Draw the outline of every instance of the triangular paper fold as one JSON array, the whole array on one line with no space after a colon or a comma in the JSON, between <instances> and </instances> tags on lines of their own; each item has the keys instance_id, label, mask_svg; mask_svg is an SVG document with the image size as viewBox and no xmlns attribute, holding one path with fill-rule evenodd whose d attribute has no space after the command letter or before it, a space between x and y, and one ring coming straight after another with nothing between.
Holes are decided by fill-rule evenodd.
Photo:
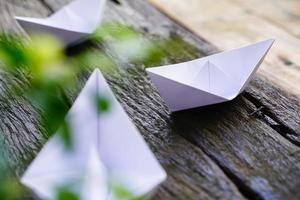
<instances>
[{"instance_id":1,"label":"triangular paper fold","mask_svg":"<svg viewBox=\"0 0 300 200\"><path fill-rule=\"evenodd\" d=\"M223 52L184 63L170 65L158 67L149 68L146 70L155 86L156 86L160 94L167 104L171 111L176 111L219 103L226 101L231 100L244 90L263 60L275 40L270 39L229 51Z\"/></svg>"},{"instance_id":2,"label":"triangular paper fold","mask_svg":"<svg viewBox=\"0 0 300 200\"><path fill-rule=\"evenodd\" d=\"M95 148L91 148L89 155L86 156L85 162L85 166L79 167L75 166L73 167L71 166L68 168L50 172L44 171L44 173L40 174L33 173L23 177L22 182L32 189L43 199L56 199L58 191L65 188L77 194L80 199L85 200L93 200L106 199L109 194L107 185L108 185L107 171L104 165L99 158L98 154ZM55 161L54 163L49 163L49 165L56 165ZM32 171L38 169L36 167L30 170ZM56 162L60 162L57 159ZM64 161L65 164L68 161Z\"/></svg>"},{"instance_id":3,"label":"triangular paper fold","mask_svg":"<svg viewBox=\"0 0 300 200\"><path fill-rule=\"evenodd\" d=\"M34 34L42 32L54 35L68 46L80 42L86 38L90 34L95 30L102 18L104 10L106 0L75 0L70 3L49 17L47 18L14 17L18 22L24 29L24 30L30 34Z\"/></svg>"},{"instance_id":4,"label":"triangular paper fold","mask_svg":"<svg viewBox=\"0 0 300 200\"><path fill-rule=\"evenodd\" d=\"M66 150L58 134L55 134L46 144L24 174L21 181L43 198L48 199L54 199L56 194L57 188L69 184L73 180L77 180L81 178L89 185L94 182L103 184L107 181L105 177L109 179L116 180L135 195L144 195L151 191L166 178L166 174L129 118L118 101L115 98L109 86L106 82L100 71L96 69L91 76L69 112L66 118L70 125L73 142L72 150ZM96 94L109 98L110 108L107 113L98 113L94 103ZM102 179L97 179L89 182L85 175L93 170L88 166L98 166L99 170L104 170L98 173L98 177L102 177ZM86 184L80 186L76 186L74 190L84 196L86 196L87 189L91 189L96 195L98 193L91 186L85 188ZM101 195L108 199L114 195L111 194L102 194L111 190L108 188L100 190ZM89 198L81 198L83 199L89 200ZM104 199L99 197L95 199Z\"/></svg>"}]
</instances>

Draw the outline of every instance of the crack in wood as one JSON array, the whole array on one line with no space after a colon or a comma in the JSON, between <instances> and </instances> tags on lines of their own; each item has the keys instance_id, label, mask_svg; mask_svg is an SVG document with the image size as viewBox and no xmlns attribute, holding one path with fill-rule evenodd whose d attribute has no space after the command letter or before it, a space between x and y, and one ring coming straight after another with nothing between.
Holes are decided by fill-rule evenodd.
<instances>
[{"instance_id":1,"label":"crack in wood","mask_svg":"<svg viewBox=\"0 0 300 200\"><path fill-rule=\"evenodd\" d=\"M286 139L295 145L299 147L300 147L299 137L299 133L296 132L287 126L281 123L274 114L267 109L261 102L249 93L245 92L243 96L254 105L255 105L257 109L253 111L253 112L248 115L252 116L256 116L254 115L256 114L257 118L261 120L276 131L277 132ZM296 137L295 138L295 139L292 138Z\"/></svg>"},{"instance_id":2,"label":"crack in wood","mask_svg":"<svg viewBox=\"0 0 300 200\"><path fill-rule=\"evenodd\" d=\"M255 110L249 114L247 115L252 116L253 116L261 111L264 107L265 106L261 106Z\"/></svg>"},{"instance_id":3,"label":"crack in wood","mask_svg":"<svg viewBox=\"0 0 300 200\"><path fill-rule=\"evenodd\" d=\"M40 0L40 1L44 7L48 9L51 13L50 12L49 16L53 14L55 11L45 0Z\"/></svg>"},{"instance_id":4,"label":"crack in wood","mask_svg":"<svg viewBox=\"0 0 300 200\"><path fill-rule=\"evenodd\" d=\"M121 5L121 1L119 0L109 0L118 5Z\"/></svg>"},{"instance_id":5,"label":"crack in wood","mask_svg":"<svg viewBox=\"0 0 300 200\"><path fill-rule=\"evenodd\" d=\"M249 98L240 97L229 103L215 106L202 113L196 109L184 117L194 122L180 120L185 126L195 126L186 132L181 133L172 124L170 114L155 89L153 89L143 69L135 69L122 73L120 79L107 77L118 98L145 138L150 147L168 172L168 179L159 190L157 199L204 199L268 199L264 194L264 189L252 185L252 177L260 177L266 181L277 196L296 199L298 194L297 189L299 184L296 179L300 177L295 166L299 160L297 156L296 147L282 137L275 128L279 127L280 131L286 131L285 127L293 129L286 133L287 137L297 136L297 130L289 118L295 118L291 109L298 108L280 96L281 94L277 89L270 90L271 85L259 79L253 81L250 87ZM122 1L122 7L114 3L109 2L106 17L128 22L138 29L149 30L145 37L150 37L157 35L162 38L169 37L172 32L189 42L177 44L173 48L184 49L179 56L172 55L172 49L165 49L168 57L166 62L172 63L203 56L200 52L210 53L211 45L204 42L153 9L146 1ZM12 105L18 105L10 111L15 115L22 112L19 120L25 118L30 125L27 130L21 123L11 124L14 120L10 118L10 114L2 112L9 122L0 123L0 130L5 133L6 142L11 145L12 155L11 162L20 164L18 168L24 169L21 152L30 152L26 159L32 158L39 149L39 145L45 141L45 137L36 135L37 130L42 127L34 119L38 113L43 112L36 108L27 108L25 103L17 99L11 99L8 106L0 105L0 111L10 109ZM69 1L43 0L53 8L58 8ZM69 102L73 102L80 89L66 94L65 98L70 98ZM85 77L80 79L80 86L88 78L88 72ZM190 48L186 43L195 45L195 48ZM273 100L269 98L274 98L274 105L267 104ZM251 117L247 114L254 111L256 106L256 110ZM19 150L13 145L17 145L21 148L28 148ZM37 8L33 12L39 13L41 9ZM194 134L190 138L188 131ZM258 117L263 116L266 122ZM260 99L261 95L265 95L264 99ZM0 86L6 87L4 82ZM10 129L17 129L18 133ZM284 114L276 116L279 112ZM261 149L266 152L261 154Z\"/></svg>"},{"instance_id":6,"label":"crack in wood","mask_svg":"<svg viewBox=\"0 0 300 200\"><path fill-rule=\"evenodd\" d=\"M231 171L230 169L223 165L216 159L205 152L206 151L202 149L206 154L209 157L215 162L226 175L236 186L240 192L246 199L253 200L263 200L264 198L258 192L254 190L246 184L244 180L242 180Z\"/></svg>"}]
</instances>

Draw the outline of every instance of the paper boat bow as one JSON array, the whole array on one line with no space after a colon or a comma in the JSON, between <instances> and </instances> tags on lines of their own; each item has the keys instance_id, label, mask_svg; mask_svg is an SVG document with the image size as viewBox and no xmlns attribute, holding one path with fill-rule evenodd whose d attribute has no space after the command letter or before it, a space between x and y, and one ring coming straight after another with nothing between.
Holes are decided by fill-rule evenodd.
<instances>
[{"instance_id":1,"label":"paper boat bow","mask_svg":"<svg viewBox=\"0 0 300 200\"><path fill-rule=\"evenodd\" d=\"M58 38L68 46L79 42L83 40L96 29L98 25L102 18L106 0L75 0L70 3L49 17L40 19L42 18L19 17L15 17L19 24L24 28L27 33L32 34L42 32L54 35Z\"/></svg>"},{"instance_id":2,"label":"paper boat bow","mask_svg":"<svg viewBox=\"0 0 300 200\"><path fill-rule=\"evenodd\" d=\"M270 39L240 48L229 51L216 54L191 61L177 64L158 67L148 68L147 71L152 81L157 88L160 94L167 104L171 111L177 111L213 104L219 103L231 100L241 93L251 79L263 60L274 41L273 39Z\"/></svg>"},{"instance_id":3,"label":"paper boat bow","mask_svg":"<svg viewBox=\"0 0 300 200\"><path fill-rule=\"evenodd\" d=\"M109 179L116 180L127 189L135 195L143 195L147 194L151 191L166 178L166 174L125 112L122 107L116 99L101 73L99 70L95 70L91 76L69 112L66 119L69 123L72 134L73 143L72 150L68 151L61 142L58 134L54 135L46 144L24 174L21 180L21 182L33 190L43 199L55 199L57 188L68 185L77 180L84 180L79 184L71 188L76 192L80 194L81 199L86 200L114 199L108 184ZM107 97L110 101L110 108L108 112L99 114L95 108L94 96L99 94ZM90 174L88 179L85 175Z\"/></svg>"}]
</instances>

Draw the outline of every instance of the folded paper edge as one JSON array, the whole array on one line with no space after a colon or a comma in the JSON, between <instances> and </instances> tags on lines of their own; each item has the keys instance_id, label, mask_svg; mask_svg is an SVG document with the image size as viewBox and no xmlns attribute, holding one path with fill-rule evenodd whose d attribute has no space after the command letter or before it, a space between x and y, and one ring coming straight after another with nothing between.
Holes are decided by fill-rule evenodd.
<instances>
[{"instance_id":1,"label":"folded paper edge","mask_svg":"<svg viewBox=\"0 0 300 200\"><path fill-rule=\"evenodd\" d=\"M105 83L108 87L109 91L113 97L120 105L122 109L125 113L127 117L133 125L133 126L138 134L139 134L138 137L140 137L143 141L146 147L152 156L155 162L158 164L159 170L156 176L155 176L157 180L156 179L155 183L151 189L152 192L153 188L157 188L159 185L167 179L167 174L166 172L154 154L151 150L149 146L138 130L136 126L134 124L132 120L127 114L123 107L120 103L116 98L111 88L105 79L103 75L99 69L97 68L91 73L90 77L94 75L96 75L97 80L97 84L100 84L99 79L100 77L98 76L102 76L105 82ZM36 190L34 185L27 181L33 176L28 176L27 173L28 170L33 163L36 158L34 158L32 162L27 166L27 168L23 174L21 178L21 183L32 190L33 191L40 196L46 198L46 197L37 190ZM146 193L145 191L145 195L149 193L151 191L147 191ZM50 140L54 138L52 136L46 143ZM39 152L36 157L37 157L40 152ZM101 162L101 158L99 158L100 160ZM42 147L41 152L43 149ZM97 91L98 93L98 88Z\"/></svg>"},{"instance_id":2,"label":"folded paper edge","mask_svg":"<svg viewBox=\"0 0 300 200\"><path fill-rule=\"evenodd\" d=\"M208 93L216 97L225 99L227 98L211 93L210 92L196 87L185 83L180 82L174 79L171 79L167 77L161 75L152 71L147 70L150 68L146 69L146 71L148 74L151 80L152 80L152 79L149 73L153 74L160 77L161 78L167 79L167 80L175 82L178 84L184 85L184 86L192 88L203 92ZM157 88L160 86L157 86L154 82L154 84ZM153 68L155 68L154 66Z\"/></svg>"},{"instance_id":3,"label":"folded paper edge","mask_svg":"<svg viewBox=\"0 0 300 200\"><path fill-rule=\"evenodd\" d=\"M264 58L267 54L275 41L275 38L268 38L270 39L265 39L257 42L245 45L232 49L224 51L210 55L185 62L178 63L154 67L146 68L146 72L147 72L149 76L149 72L150 73L157 75L163 78L165 78L169 80L172 80L180 84L181 84L200 90L211 94L217 97L223 98L227 100L228 101L232 100L238 96L244 89L249 82L249 81L247 81L243 84L241 85L241 89L235 93L236 94L231 96L233 97L228 98L211 93L208 91L202 90L198 88L191 85L179 82L177 80L171 79L167 77L161 75L155 72L156 70L154 69L159 68L170 68L173 66L174 66L186 63L193 62L200 60L207 59L211 62L216 66L213 61L209 60L209 57L214 56L221 54L230 52L236 50L237 50L250 46L258 44L264 42L270 41L269 47L268 48L265 53L262 57L261 62L263 62ZM254 74L258 69L261 64L259 64L257 68L253 70L253 71L250 75L250 79L251 81L251 74ZM220 69L224 74L230 77L230 75L229 75L222 70ZM156 84L154 85L157 87L158 87ZM150 79L152 80L151 77L150 75Z\"/></svg>"},{"instance_id":4,"label":"folded paper edge","mask_svg":"<svg viewBox=\"0 0 300 200\"><path fill-rule=\"evenodd\" d=\"M45 20L48 18L38 18L24 17L16 16L14 17L17 22L23 27L20 22L24 22L36 25L47 27L51 28L55 30L61 30L66 32L70 32L70 34L81 34L86 35L94 33L92 32L87 32L79 31L68 29L62 27L58 27L53 25L44 24L32 21L29 19L35 19L39 20L41 19Z\"/></svg>"}]
</instances>

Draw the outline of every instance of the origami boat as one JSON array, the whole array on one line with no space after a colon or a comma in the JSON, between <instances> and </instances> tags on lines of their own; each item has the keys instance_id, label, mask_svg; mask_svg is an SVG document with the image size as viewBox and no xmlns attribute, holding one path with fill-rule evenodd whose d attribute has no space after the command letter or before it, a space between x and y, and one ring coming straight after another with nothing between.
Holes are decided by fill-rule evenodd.
<instances>
[{"instance_id":1,"label":"origami boat","mask_svg":"<svg viewBox=\"0 0 300 200\"><path fill-rule=\"evenodd\" d=\"M66 118L72 132L73 145L71 150L66 149L57 132L45 145L37 156L25 172L21 180L22 183L30 188L39 196L44 199L55 199L58 188L70 187L82 200L89 200L114 199L114 194L109 186L112 180L123 186L134 195L149 195L160 183L166 179L166 174L129 118L126 114L119 102L115 98L109 86L106 82L100 71L96 69L89 79L70 110ZM101 113L97 112L95 105L95 95L101 95L109 99L110 103L110 108L108 112Z\"/></svg>"},{"instance_id":2,"label":"origami boat","mask_svg":"<svg viewBox=\"0 0 300 200\"><path fill-rule=\"evenodd\" d=\"M273 39L269 39L254 44L229 51L223 52L187 62L159 67L147 68L146 70L152 81L157 88L161 96L165 101L167 105L172 112L208 105L219 103L231 100L243 91L259 67L274 41Z\"/></svg>"},{"instance_id":3,"label":"origami boat","mask_svg":"<svg viewBox=\"0 0 300 200\"><path fill-rule=\"evenodd\" d=\"M80 42L84 40L89 35L94 32L102 18L106 0L75 0L70 3L49 17L47 18L14 17L18 22L24 29L27 33L32 34L41 33L39 32L51 34L55 36L63 42L64 42L65 46L69 46Z\"/></svg>"}]
</instances>

